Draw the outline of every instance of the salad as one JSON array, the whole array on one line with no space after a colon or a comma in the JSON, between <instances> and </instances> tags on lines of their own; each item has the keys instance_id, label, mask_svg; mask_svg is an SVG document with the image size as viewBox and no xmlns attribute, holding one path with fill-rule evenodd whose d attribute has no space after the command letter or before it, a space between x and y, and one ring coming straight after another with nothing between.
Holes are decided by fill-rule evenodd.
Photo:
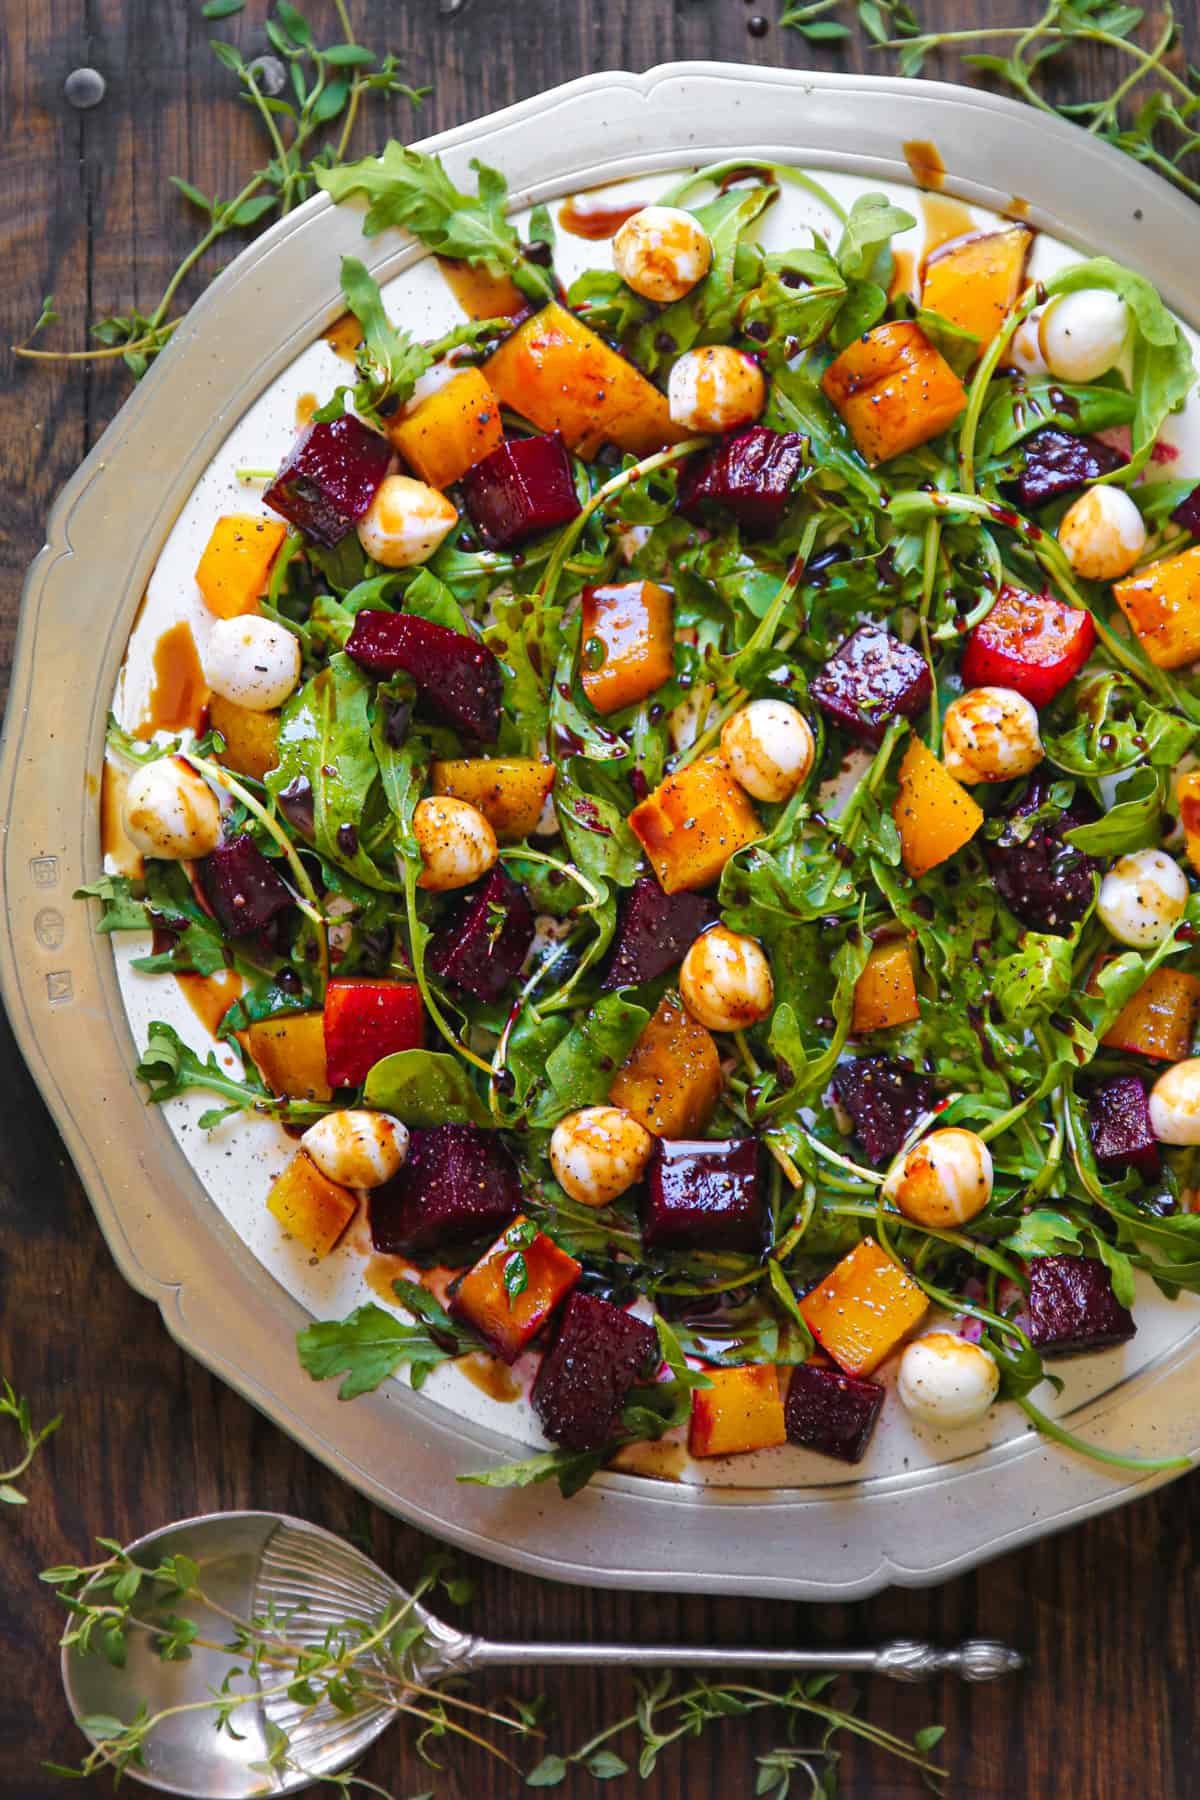
<instances>
[{"instance_id":1,"label":"salad","mask_svg":"<svg viewBox=\"0 0 1200 1800\"><path fill-rule=\"evenodd\" d=\"M207 1132L269 1117L298 1139L262 1204L309 1258L329 1258L358 1221L399 1268L393 1309L370 1303L299 1334L303 1366L354 1395L483 1351L518 1371L551 1449L468 1478L499 1486L553 1478L572 1493L626 1446L684 1433L695 1459L797 1445L850 1465L862 1458L885 1401L946 1432L1007 1401L1066 1446L1088 1449L1029 1398L1060 1358L1128 1341L1138 1273L1169 1295L1199 1290L1200 758L1200 486L1171 478L1164 427L1196 380L1187 338L1146 279L1104 257L1028 281L1032 231L1018 221L952 238L911 271L891 243L916 220L882 194L862 194L848 211L794 167L745 162L687 173L660 200L612 214L611 263L561 285L546 208L518 236L496 171L462 194L436 159L390 144L382 157L320 174L335 201L366 199L365 233L402 225L438 255L469 317L432 343L391 320L364 264L343 261L354 378L314 403L281 467L241 472L263 506L219 517L195 573L209 616L196 729L110 728L128 862L90 885L101 932L153 931L140 971L226 986L214 1054L198 1056L168 1023L152 1023L137 1072L153 1102L208 1091ZM820 197L838 228L781 252L762 249L757 227L788 183ZM1138 1470L1165 1463L1090 1451Z\"/></svg>"}]
</instances>

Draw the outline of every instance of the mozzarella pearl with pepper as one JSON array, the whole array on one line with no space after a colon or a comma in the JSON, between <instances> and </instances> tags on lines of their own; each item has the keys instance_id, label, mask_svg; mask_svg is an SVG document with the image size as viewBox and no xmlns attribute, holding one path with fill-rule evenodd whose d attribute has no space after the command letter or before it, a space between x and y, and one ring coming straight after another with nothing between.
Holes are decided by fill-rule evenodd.
<instances>
[{"instance_id":1,"label":"mozzarella pearl with pepper","mask_svg":"<svg viewBox=\"0 0 1200 1800\"><path fill-rule=\"evenodd\" d=\"M200 859L216 849L221 837L221 816L218 798L200 775L178 757L164 757L141 766L128 780L123 803L122 818L125 834L138 851L148 857L171 861Z\"/></svg>"},{"instance_id":2,"label":"mozzarella pearl with pepper","mask_svg":"<svg viewBox=\"0 0 1200 1800\"><path fill-rule=\"evenodd\" d=\"M1111 370L1120 358L1129 334L1130 318L1125 301L1109 290L1085 289L1056 298L1044 311L1039 328L1039 345L1049 372L1059 380L1077 383L1089 383Z\"/></svg>"},{"instance_id":3,"label":"mozzarella pearl with pepper","mask_svg":"<svg viewBox=\"0 0 1200 1800\"><path fill-rule=\"evenodd\" d=\"M904 1349L898 1369L897 1392L905 1408L921 1422L946 1429L956 1429L980 1422L996 1399L999 1388L999 1370L994 1358L982 1347L946 1331L934 1331L914 1340Z\"/></svg>"},{"instance_id":4,"label":"mozzarella pearl with pepper","mask_svg":"<svg viewBox=\"0 0 1200 1800\"><path fill-rule=\"evenodd\" d=\"M450 891L466 886L479 879L494 867L498 858L498 845L492 825L482 813L468 802L449 796L432 796L421 800L414 811L413 832L420 848L423 866L417 885L430 891Z\"/></svg>"},{"instance_id":5,"label":"mozzarella pearl with pepper","mask_svg":"<svg viewBox=\"0 0 1200 1800\"><path fill-rule=\"evenodd\" d=\"M1103 877L1097 899L1097 913L1109 933L1121 943L1138 949L1161 944L1181 918L1187 905L1189 890L1187 879L1178 863L1161 849L1147 848L1120 857Z\"/></svg>"},{"instance_id":6,"label":"mozzarella pearl with pepper","mask_svg":"<svg viewBox=\"0 0 1200 1800\"><path fill-rule=\"evenodd\" d=\"M765 407L766 391L763 374L757 362L730 346L717 344L685 352L673 365L668 384L668 402L671 421L688 432L715 433L754 423Z\"/></svg>"},{"instance_id":7,"label":"mozzarella pearl with pepper","mask_svg":"<svg viewBox=\"0 0 1200 1800\"><path fill-rule=\"evenodd\" d=\"M915 1223L942 1230L963 1225L984 1209L992 1196L993 1162L987 1146L977 1134L967 1129L951 1127L932 1131L911 1148L890 1171L883 1187L883 1196Z\"/></svg>"},{"instance_id":8,"label":"mozzarella pearl with pepper","mask_svg":"<svg viewBox=\"0 0 1200 1800\"><path fill-rule=\"evenodd\" d=\"M410 477L392 474L382 482L357 529L362 547L375 562L390 568L403 568L422 564L431 557L457 522L457 510L440 491Z\"/></svg>"},{"instance_id":9,"label":"mozzarella pearl with pepper","mask_svg":"<svg viewBox=\"0 0 1200 1800\"><path fill-rule=\"evenodd\" d=\"M302 662L300 644L295 635L284 626L259 615L251 614L217 621L213 626L203 656L205 676L212 691L230 702L252 711L268 711L281 707L299 683Z\"/></svg>"},{"instance_id":10,"label":"mozzarella pearl with pepper","mask_svg":"<svg viewBox=\"0 0 1200 1800\"><path fill-rule=\"evenodd\" d=\"M555 1178L570 1197L585 1205L602 1208L641 1180L653 1151L654 1139L643 1125L620 1107L596 1104L567 1115L555 1126L550 1143L550 1159Z\"/></svg>"},{"instance_id":11,"label":"mozzarella pearl with pepper","mask_svg":"<svg viewBox=\"0 0 1200 1800\"><path fill-rule=\"evenodd\" d=\"M1098 485L1085 490L1071 505L1061 519L1057 533L1058 541L1074 571L1085 579L1097 581L1115 581L1129 573L1146 547L1146 528L1138 507L1124 490L1110 485Z\"/></svg>"},{"instance_id":12,"label":"mozzarella pearl with pepper","mask_svg":"<svg viewBox=\"0 0 1200 1800\"><path fill-rule=\"evenodd\" d=\"M756 800L779 803L788 799L807 777L815 756L814 734L800 710L780 700L765 698L741 708L726 721L721 732L721 750L738 783Z\"/></svg>"},{"instance_id":13,"label":"mozzarella pearl with pepper","mask_svg":"<svg viewBox=\"0 0 1200 1800\"><path fill-rule=\"evenodd\" d=\"M974 687L956 698L948 707L943 724L943 762L947 771L962 783L970 785L1008 780L1031 773L1044 758L1037 711L1030 701L1012 689L996 686Z\"/></svg>"},{"instance_id":14,"label":"mozzarella pearl with pepper","mask_svg":"<svg viewBox=\"0 0 1200 1800\"><path fill-rule=\"evenodd\" d=\"M313 1125L302 1135L301 1144L311 1159L328 1179L347 1187L368 1189L382 1185L399 1172L407 1157L410 1134L403 1123L387 1114L364 1109L347 1109L328 1114Z\"/></svg>"},{"instance_id":15,"label":"mozzarella pearl with pepper","mask_svg":"<svg viewBox=\"0 0 1200 1800\"><path fill-rule=\"evenodd\" d=\"M616 271L630 288L639 295L658 304L668 304L683 298L707 275L712 259L712 243L694 216L681 208L648 205L627 219L613 239L613 260Z\"/></svg>"},{"instance_id":16,"label":"mozzarella pearl with pepper","mask_svg":"<svg viewBox=\"0 0 1200 1800\"><path fill-rule=\"evenodd\" d=\"M773 1005L773 983L770 964L760 945L753 939L717 924L694 941L684 958L679 979L683 1001L691 1016L711 1031L736 1031L748 1028L767 1017Z\"/></svg>"},{"instance_id":17,"label":"mozzarella pearl with pepper","mask_svg":"<svg viewBox=\"0 0 1200 1800\"><path fill-rule=\"evenodd\" d=\"M1190 1058L1168 1068L1158 1078L1149 1096L1149 1114L1151 1127L1158 1141L1171 1145L1191 1146L1200 1144L1200 1058Z\"/></svg>"}]
</instances>

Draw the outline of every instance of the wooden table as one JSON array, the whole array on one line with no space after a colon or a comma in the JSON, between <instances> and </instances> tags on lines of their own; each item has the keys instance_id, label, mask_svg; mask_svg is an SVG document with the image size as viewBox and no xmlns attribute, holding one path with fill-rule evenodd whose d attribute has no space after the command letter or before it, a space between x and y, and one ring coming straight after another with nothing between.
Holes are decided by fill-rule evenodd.
<instances>
[{"instance_id":1,"label":"wooden table","mask_svg":"<svg viewBox=\"0 0 1200 1800\"><path fill-rule=\"evenodd\" d=\"M81 1188L4 1026L0 1096L0 1366L43 1415L62 1409L67 1421L31 1477L29 1508L0 1518L0 1793L21 1800L63 1791L41 1760L73 1761L81 1749L58 1684L56 1608L37 1571L61 1561L85 1561L94 1533L126 1539L175 1518L215 1508L279 1507L364 1539L401 1578L414 1576L431 1544L365 1503L174 1347L153 1307L126 1288L110 1261ZM485 1632L607 1639L649 1635L715 1642L869 1642L894 1634L998 1633L1029 1651L1033 1672L1020 1684L912 1692L876 1682L864 1698L873 1719L897 1729L944 1720L952 1794L1020 1800L1171 1800L1200 1790L1190 1646L1200 1633L1200 1529L1193 1524L1194 1484L1182 1480L1146 1500L931 1592L891 1591L870 1602L836 1609L566 1589L476 1563L471 1625ZM82 345L89 318L151 305L194 234L194 222L165 178L181 172L206 191L229 194L261 158L252 123L206 46L213 35L261 48L262 0L216 28L187 0L8 0L3 9L2 343L21 340L52 290L62 317L54 342ZM364 41L403 53L410 78L435 89L417 117L399 100L385 122L398 137L423 136L587 71L689 57L857 68L857 51L822 53L773 23L756 38L743 0L467 0L457 9L436 0L349 1ZM5 348L0 418L9 485L0 534L0 654L8 671L23 569L38 547L49 502L123 400L129 379L111 362L18 367ZM728 1800L754 1792L753 1757L782 1740L777 1726L762 1718L731 1725L669 1756L640 1793L682 1800ZM473 1752L432 1775L397 1727L363 1770L401 1795L509 1796L519 1779ZM629 1683L578 1671L545 1683L561 1721L551 1740L564 1749L629 1707ZM923 18L944 25L1037 17L1039 0L925 0ZM899 1797L923 1790L896 1765L847 1749L843 1793ZM76 112L61 97L65 75L85 63L107 76L108 95L94 111ZM311 0L313 20L333 35L333 6ZM1097 92L1098 74L1076 63L1078 92ZM385 119L373 111L363 149L384 137ZM1190 6L1191 57L1200 55L1198 16ZM80 629L87 629L87 581L79 592ZM582 1777L567 1792L597 1791ZM109 1792L99 1780L74 1792Z\"/></svg>"}]
</instances>

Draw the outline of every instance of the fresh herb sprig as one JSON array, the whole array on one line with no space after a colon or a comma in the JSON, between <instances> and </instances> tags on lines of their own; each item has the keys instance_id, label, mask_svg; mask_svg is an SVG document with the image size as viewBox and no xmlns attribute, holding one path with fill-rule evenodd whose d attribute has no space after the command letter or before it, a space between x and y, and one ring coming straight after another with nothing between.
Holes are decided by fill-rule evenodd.
<instances>
[{"instance_id":1,"label":"fresh herb sprig","mask_svg":"<svg viewBox=\"0 0 1200 1800\"><path fill-rule=\"evenodd\" d=\"M10 1421L15 1428L20 1442L21 1454L13 1464L0 1470L0 1505L21 1506L27 1504L27 1496L16 1484L27 1474L43 1444L58 1430L62 1422L62 1415L57 1415L41 1427L33 1425L28 1399L17 1394L8 1379L4 1378L0 1383L0 1420Z\"/></svg>"}]
</instances>

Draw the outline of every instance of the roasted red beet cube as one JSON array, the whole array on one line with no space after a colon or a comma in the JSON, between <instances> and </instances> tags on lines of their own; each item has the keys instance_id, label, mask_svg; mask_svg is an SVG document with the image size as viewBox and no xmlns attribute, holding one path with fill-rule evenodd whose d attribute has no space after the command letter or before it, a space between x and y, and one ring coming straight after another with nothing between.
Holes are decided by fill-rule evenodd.
<instances>
[{"instance_id":1,"label":"roasted red beet cube","mask_svg":"<svg viewBox=\"0 0 1200 1800\"><path fill-rule=\"evenodd\" d=\"M424 1011L419 988L415 982L359 977L335 977L327 983L324 1005L324 1033L327 1079L334 1088L361 1085L376 1062L394 1053L421 1047L424 1035Z\"/></svg>"},{"instance_id":2,"label":"roasted red beet cube","mask_svg":"<svg viewBox=\"0 0 1200 1800\"><path fill-rule=\"evenodd\" d=\"M605 991L653 980L680 964L694 940L720 917L718 906L711 900L690 892L664 893L657 879L647 876L635 882L621 908L611 959L601 985Z\"/></svg>"},{"instance_id":3,"label":"roasted red beet cube","mask_svg":"<svg viewBox=\"0 0 1200 1800\"><path fill-rule=\"evenodd\" d=\"M456 1254L473 1241L497 1236L519 1212L522 1195L517 1167L497 1133L468 1125L446 1125L411 1131L407 1161L395 1177L369 1193L369 1216L374 1249L387 1254Z\"/></svg>"},{"instance_id":4,"label":"roasted red beet cube","mask_svg":"<svg viewBox=\"0 0 1200 1800\"><path fill-rule=\"evenodd\" d=\"M986 852L996 891L1020 920L1033 929L1065 936L1089 908L1100 865L1096 859L1064 842L1065 834L1097 817L1095 807L1083 789L1077 788L1070 807L1061 816L1038 823L1023 841L1007 828ZM1034 781L1010 817L1016 822L1042 807L1048 793L1041 781Z\"/></svg>"},{"instance_id":5,"label":"roasted red beet cube","mask_svg":"<svg viewBox=\"0 0 1200 1800\"><path fill-rule=\"evenodd\" d=\"M387 473L392 451L387 439L370 430L353 416L345 415L333 421L311 424L302 430L264 497L264 503L321 545L335 546L365 513Z\"/></svg>"},{"instance_id":6,"label":"roasted red beet cube","mask_svg":"<svg viewBox=\"0 0 1200 1800\"><path fill-rule=\"evenodd\" d=\"M600 1449L616 1432L625 1400L638 1378L651 1379L660 1359L657 1335L653 1328L608 1301L574 1291L566 1305L555 1342L543 1358L532 1392L531 1401L548 1438L571 1449Z\"/></svg>"},{"instance_id":7,"label":"roasted red beet cube","mask_svg":"<svg viewBox=\"0 0 1200 1800\"><path fill-rule=\"evenodd\" d=\"M968 636L962 659L961 672L964 687L995 685L1015 690L1037 708L1048 705L1087 662L1095 642L1095 628L1090 612L1069 607L1048 593L1035 594L1006 585L1001 588L991 612Z\"/></svg>"},{"instance_id":8,"label":"roasted red beet cube","mask_svg":"<svg viewBox=\"0 0 1200 1800\"><path fill-rule=\"evenodd\" d=\"M438 717L456 730L483 743L493 743L498 735L501 710L502 678L500 666L492 651L471 637L416 615L364 609L358 613L345 652L372 676L385 680L400 672L409 673Z\"/></svg>"},{"instance_id":9,"label":"roasted red beet cube","mask_svg":"<svg viewBox=\"0 0 1200 1800\"><path fill-rule=\"evenodd\" d=\"M1195 537L1200 537L1200 485L1197 485L1176 507L1171 514L1171 519Z\"/></svg>"},{"instance_id":10,"label":"roasted red beet cube","mask_svg":"<svg viewBox=\"0 0 1200 1800\"><path fill-rule=\"evenodd\" d=\"M789 1441L848 1463L859 1463L866 1450L884 1400L885 1388L872 1380L848 1375L836 1368L812 1362L794 1366L785 1401L785 1424Z\"/></svg>"},{"instance_id":11,"label":"roasted red beet cube","mask_svg":"<svg viewBox=\"0 0 1200 1800\"><path fill-rule=\"evenodd\" d=\"M1030 1265L1030 1293L1026 1309L1027 1329L1031 1343L1047 1357L1081 1354L1124 1342L1135 1336L1136 1327L1129 1311L1116 1300L1108 1268L1098 1259L1069 1255L1054 1255L1035 1258Z\"/></svg>"},{"instance_id":12,"label":"roasted red beet cube","mask_svg":"<svg viewBox=\"0 0 1200 1800\"><path fill-rule=\"evenodd\" d=\"M1024 467L1016 483L1018 501L1023 510L1030 511L1068 494L1124 465L1128 458L1099 439L1069 433L1055 426L1048 426L1032 434L1024 443Z\"/></svg>"},{"instance_id":13,"label":"roasted red beet cube","mask_svg":"<svg viewBox=\"0 0 1200 1800\"><path fill-rule=\"evenodd\" d=\"M836 1098L851 1118L855 1134L869 1160L876 1164L892 1160L917 1117L931 1107L933 1090L930 1078L913 1070L910 1062L873 1054L839 1066L832 1081Z\"/></svg>"},{"instance_id":14,"label":"roasted red beet cube","mask_svg":"<svg viewBox=\"0 0 1200 1800\"><path fill-rule=\"evenodd\" d=\"M765 1219L758 1140L749 1138L731 1141L658 1139L649 1168L642 1218L642 1239L647 1249L729 1250L756 1253L762 1249Z\"/></svg>"},{"instance_id":15,"label":"roasted red beet cube","mask_svg":"<svg viewBox=\"0 0 1200 1800\"><path fill-rule=\"evenodd\" d=\"M1088 1103L1090 1138L1097 1162L1108 1171L1123 1174L1132 1167L1147 1181L1155 1179L1161 1168L1161 1154L1151 1126L1146 1089L1141 1079L1133 1075L1113 1077L1094 1088Z\"/></svg>"},{"instance_id":16,"label":"roasted red beet cube","mask_svg":"<svg viewBox=\"0 0 1200 1800\"><path fill-rule=\"evenodd\" d=\"M527 955L535 933L535 918L525 890L498 866L471 893L464 908L435 936L430 947L430 962L434 972L484 1002L495 1001L514 978Z\"/></svg>"},{"instance_id":17,"label":"roasted red beet cube","mask_svg":"<svg viewBox=\"0 0 1200 1800\"><path fill-rule=\"evenodd\" d=\"M560 433L506 441L466 472L461 482L468 512L487 547L503 549L568 522L580 512L568 453Z\"/></svg>"},{"instance_id":18,"label":"roasted red beet cube","mask_svg":"<svg viewBox=\"0 0 1200 1800\"><path fill-rule=\"evenodd\" d=\"M780 433L761 425L732 434L711 450L688 462L680 477L677 490L679 510L688 518L703 518L707 504L718 504L729 510L746 531L757 535L773 532L781 525L795 488L805 468L809 447L807 439L796 433Z\"/></svg>"},{"instance_id":19,"label":"roasted red beet cube","mask_svg":"<svg viewBox=\"0 0 1200 1800\"><path fill-rule=\"evenodd\" d=\"M248 833L220 845L197 865L197 874L201 890L224 935L235 938L264 930L276 916L294 903L294 896L272 863L262 854Z\"/></svg>"},{"instance_id":20,"label":"roasted red beet cube","mask_svg":"<svg viewBox=\"0 0 1200 1800\"><path fill-rule=\"evenodd\" d=\"M852 633L808 685L811 697L833 722L862 743L878 747L891 720L898 715L912 719L928 705L933 690L929 668L920 653L878 625L868 623Z\"/></svg>"}]
</instances>

